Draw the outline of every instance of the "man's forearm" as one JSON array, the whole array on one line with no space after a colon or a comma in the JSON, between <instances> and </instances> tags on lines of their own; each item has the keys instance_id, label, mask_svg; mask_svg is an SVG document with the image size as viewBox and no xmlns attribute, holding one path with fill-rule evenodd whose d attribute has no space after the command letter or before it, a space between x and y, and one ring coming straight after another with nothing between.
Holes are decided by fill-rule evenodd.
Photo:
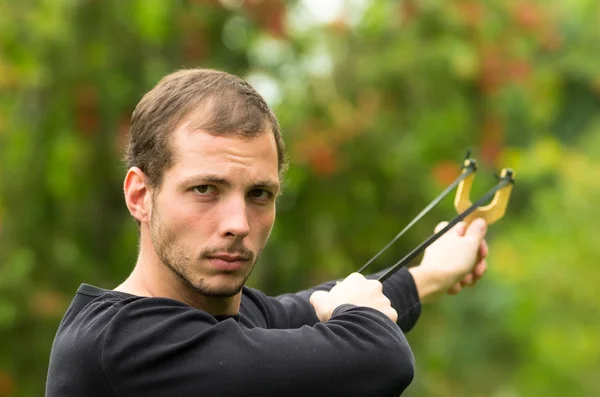
<instances>
[{"instance_id":1,"label":"man's forearm","mask_svg":"<svg viewBox=\"0 0 600 397\"><path fill-rule=\"evenodd\" d=\"M442 283L438 279L434 273L420 266L416 266L408 269L414 280L418 293L420 301L424 303L430 302L436 299L439 295L443 293L441 289Z\"/></svg>"}]
</instances>

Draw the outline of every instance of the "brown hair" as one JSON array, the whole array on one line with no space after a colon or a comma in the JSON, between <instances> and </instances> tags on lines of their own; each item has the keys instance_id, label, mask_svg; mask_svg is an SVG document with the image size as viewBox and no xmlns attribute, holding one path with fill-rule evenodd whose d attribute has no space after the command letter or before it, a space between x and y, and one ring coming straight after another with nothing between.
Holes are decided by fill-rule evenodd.
<instances>
[{"instance_id":1,"label":"brown hair","mask_svg":"<svg viewBox=\"0 0 600 397\"><path fill-rule=\"evenodd\" d=\"M126 153L126 161L128 168L136 166L143 171L152 187L160 187L164 173L173 163L173 155L169 137L183 119L193 111L199 112L192 125L193 129L201 129L213 134L237 134L247 137L253 137L270 128L274 136L278 153L278 171L281 179L287 165L285 154L285 148L277 120L262 97L247 82L236 76L220 71L208 69L186 69L177 71L164 77L152 90L145 94L134 110Z\"/></svg>"}]
</instances>

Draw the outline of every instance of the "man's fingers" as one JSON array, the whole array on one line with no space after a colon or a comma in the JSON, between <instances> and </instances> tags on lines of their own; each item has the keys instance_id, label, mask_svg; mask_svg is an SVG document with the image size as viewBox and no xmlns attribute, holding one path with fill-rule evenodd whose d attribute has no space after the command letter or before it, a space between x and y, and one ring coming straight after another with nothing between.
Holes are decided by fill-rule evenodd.
<instances>
[{"instance_id":1,"label":"man's fingers","mask_svg":"<svg viewBox=\"0 0 600 397\"><path fill-rule=\"evenodd\" d=\"M485 239L483 240L482 241L480 246L479 257L482 259L487 257L489 252L489 248L487 243Z\"/></svg>"},{"instance_id":2,"label":"man's fingers","mask_svg":"<svg viewBox=\"0 0 600 397\"><path fill-rule=\"evenodd\" d=\"M455 295L459 293L462 289L462 287L460 283L458 283L449 288L447 292L450 295Z\"/></svg>"},{"instance_id":3,"label":"man's fingers","mask_svg":"<svg viewBox=\"0 0 600 397\"><path fill-rule=\"evenodd\" d=\"M384 309L383 313L395 323L397 322L398 318L398 316L397 311L390 306L388 308Z\"/></svg>"},{"instance_id":4,"label":"man's fingers","mask_svg":"<svg viewBox=\"0 0 600 397\"><path fill-rule=\"evenodd\" d=\"M458 222L451 230L455 232L457 235L462 236L465 234L466 228L466 223L464 222ZM448 222L440 222L434 229L434 233L438 233L439 232L448 225Z\"/></svg>"},{"instance_id":5,"label":"man's fingers","mask_svg":"<svg viewBox=\"0 0 600 397\"><path fill-rule=\"evenodd\" d=\"M464 288L464 286L470 286L472 285L474 281L474 277L473 274L469 273L461 282L461 284Z\"/></svg>"},{"instance_id":6,"label":"man's fingers","mask_svg":"<svg viewBox=\"0 0 600 397\"><path fill-rule=\"evenodd\" d=\"M473 271L463 278L463 280L459 283L461 287L467 287L475 285L479 279L481 279L487 270L487 263L485 260L481 260L481 261L477 263L473 269Z\"/></svg>"},{"instance_id":7,"label":"man's fingers","mask_svg":"<svg viewBox=\"0 0 600 397\"><path fill-rule=\"evenodd\" d=\"M447 223L449 222L440 222L434 229L434 233L438 233L440 231L449 224Z\"/></svg>"},{"instance_id":8,"label":"man's fingers","mask_svg":"<svg viewBox=\"0 0 600 397\"><path fill-rule=\"evenodd\" d=\"M464 236L466 232L467 228L467 224L464 222L459 222L454 226L452 230L459 236Z\"/></svg>"},{"instance_id":9,"label":"man's fingers","mask_svg":"<svg viewBox=\"0 0 600 397\"><path fill-rule=\"evenodd\" d=\"M363 274L356 272L354 272L349 275L348 275L344 281L348 280L353 281L357 281L364 280L365 278Z\"/></svg>"},{"instance_id":10,"label":"man's fingers","mask_svg":"<svg viewBox=\"0 0 600 397\"><path fill-rule=\"evenodd\" d=\"M316 291L312 293L309 300L311 304L313 304L324 298L328 295L328 292L326 291Z\"/></svg>"},{"instance_id":11,"label":"man's fingers","mask_svg":"<svg viewBox=\"0 0 600 397\"><path fill-rule=\"evenodd\" d=\"M468 235L482 239L485 235L487 230L487 223L481 218L476 218L469 226L466 231L466 235Z\"/></svg>"},{"instance_id":12,"label":"man's fingers","mask_svg":"<svg viewBox=\"0 0 600 397\"><path fill-rule=\"evenodd\" d=\"M476 281L483 277L483 276L487 270L487 264L486 260L483 260L476 264L472 273L475 281Z\"/></svg>"}]
</instances>

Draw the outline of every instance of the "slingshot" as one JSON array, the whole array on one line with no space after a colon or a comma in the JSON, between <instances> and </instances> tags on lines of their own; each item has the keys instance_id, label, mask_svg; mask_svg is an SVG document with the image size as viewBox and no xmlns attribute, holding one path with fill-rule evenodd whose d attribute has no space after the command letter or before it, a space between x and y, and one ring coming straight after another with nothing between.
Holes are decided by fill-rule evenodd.
<instances>
[{"instance_id":1,"label":"slingshot","mask_svg":"<svg viewBox=\"0 0 600 397\"><path fill-rule=\"evenodd\" d=\"M363 273L369 266L376 259L444 198L458 185L454 203L455 208L459 214L453 219L440 231L432 235L395 264L385 273L379 277L378 281L383 282L401 268L405 266L412 260L419 255L430 245L458 223L464 221L468 224L477 218L482 218L490 225L501 218L505 213L515 179L515 172L509 168L502 168L497 184L473 204L469 198L477 167L476 160L470 158L470 152L467 152L458 178L454 181L441 193L380 251L362 266L357 272ZM491 199L492 200L488 205L482 206Z\"/></svg>"}]
</instances>

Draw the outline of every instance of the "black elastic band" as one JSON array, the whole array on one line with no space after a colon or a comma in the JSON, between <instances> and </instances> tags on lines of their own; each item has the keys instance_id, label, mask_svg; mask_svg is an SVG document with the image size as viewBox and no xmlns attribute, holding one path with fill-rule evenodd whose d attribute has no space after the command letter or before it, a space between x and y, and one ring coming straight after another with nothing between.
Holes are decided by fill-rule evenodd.
<instances>
[{"instance_id":1,"label":"black elastic band","mask_svg":"<svg viewBox=\"0 0 600 397\"><path fill-rule=\"evenodd\" d=\"M375 260L404 234L408 230L450 193L459 183L472 173L476 171L476 167L473 160L466 168L466 171L462 172L457 179L453 182L425 208L398 234L384 247L360 268L357 272L362 274L370 265ZM468 160L468 153L467 158Z\"/></svg>"},{"instance_id":2,"label":"black elastic band","mask_svg":"<svg viewBox=\"0 0 600 397\"><path fill-rule=\"evenodd\" d=\"M386 273L379 277L378 281L383 282L401 268L405 266L412 260L420 254L430 245L438 239L449 230L465 218L479 207L490 200L496 192L511 183L512 183L512 179L509 177L505 177L500 180L495 187L489 190L486 194L467 209L452 220L441 230L431 236L389 269Z\"/></svg>"}]
</instances>

